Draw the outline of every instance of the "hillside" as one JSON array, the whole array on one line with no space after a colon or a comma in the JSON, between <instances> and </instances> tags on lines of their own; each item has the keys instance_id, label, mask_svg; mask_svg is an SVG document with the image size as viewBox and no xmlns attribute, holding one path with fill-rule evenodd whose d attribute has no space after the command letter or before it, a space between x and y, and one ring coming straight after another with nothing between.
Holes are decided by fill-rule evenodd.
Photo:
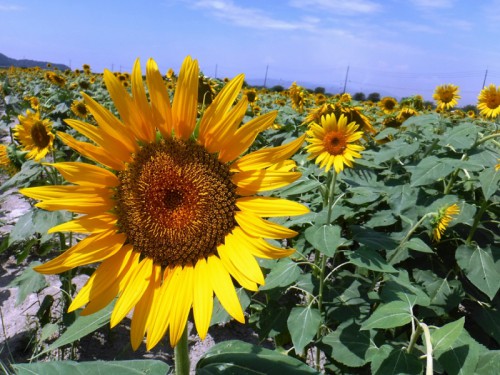
<instances>
[{"instance_id":1,"label":"hillside","mask_svg":"<svg viewBox=\"0 0 500 375\"><path fill-rule=\"evenodd\" d=\"M8 67L12 66L19 67L35 67L37 66L42 68L46 68L49 62L32 60L28 59L17 59L11 58L1 53L0 54L0 67ZM69 67L63 64L59 64L51 63L53 67L63 70L69 69Z\"/></svg>"}]
</instances>

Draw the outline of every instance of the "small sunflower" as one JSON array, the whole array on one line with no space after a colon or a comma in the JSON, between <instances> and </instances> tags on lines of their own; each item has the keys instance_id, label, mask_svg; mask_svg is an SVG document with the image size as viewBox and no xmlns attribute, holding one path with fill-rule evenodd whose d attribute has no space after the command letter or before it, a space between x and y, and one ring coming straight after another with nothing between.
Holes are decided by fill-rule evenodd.
<instances>
[{"instance_id":1,"label":"small sunflower","mask_svg":"<svg viewBox=\"0 0 500 375\"><path fill-rule=\"evenodd\" d=\"M458 104L458 100L461 98L458 94L459 89L458 86L451 84L445 84L436 87L433 97L437 102L437 110L441 111L444 110L450 109L454 107Z\"/></svg>"},{"instance_id":2,"label":"small sunflower","mask_svg":"<svg viewBox=\"0 0 500 375\"><path fill-rule=\"evenodd\" d=\"M139 61L134 64L132 75L131 95L110 71L104 71L104 79L120 118L83 93L85 104L99 126L75 120L66 120L67 124L90 139L93 143L80 141L65 133L57 133L62 141L99 165L77 162L64 162L52 164L71 185L49 186L21 189L24 195L41 201L36 206L50 211L65 210L83 215L53 228L49 232L66 231L91 234L54 259L34 269L45 274L60 273L86 264L101 263L74 299L69 311L85 306L81 314L87 315L102 309L118 296L111 318L111 327L115 326L133 309L131 328L131 346L137 350L145 335L147 350L155 346L169 330L170 344L175 347L183 332L191 310L200 338L206 337L212 314L214 293L230 315L240 322L246 321L231 278L245 288L254 291L265 282L256 257L274 259L290 255L294 250L275 247L265 240L291 238L298 232L265 219L269 217L300 215L308 212L307 208L296 202L257 194L286 186L301 177L290 158L304 142L305 135L285 145L261 149L244 155L259 133L273 125L277 112L270 112L239 126L246 113L248 102L245 96L235 104L245 77L240 74L226 85L198 119L198 62L187 56L181 68L172 104L157 64L151 58L146 65L147 97Z\"/></svg>"},{"instance_id":3,"label":"small sunflower","mask_svg":"<svg viewBox=\"0 0 500 375\"><path fill-rule=\"evenodd\" d=\"M28 153L25 157L38 161L45 157L48 152L52 149L54 134L51 132L52 126L51 120L45 119L41 120L39 112L32 112L28 110L25 116L21 115L18 116L19 124L14 127L14 136Z\"/></svg>"},{"instance_id":4,"label":"small sunflower","mask_svg":"<svg viewBox=\"0 0 500 375\"><path fill-rule=\"evenodd\" d=\"M439 241L441 239L442 235L453 219L453 216L460 214L460 207L456 204L451 205L441 209L438 213L433 221L433 237L435 241Z\"/></svg>"},{"instance_id":5,"label":"small sunflower","mask_svg":"<svg viewBox=\"0 0 500 375\"><path fill-rule=\"evenodd\" d=\"M37 97L33 96L29 97L25 97L24 100L31 102L30 103L31 108L37 111L39 110L40 104L39 100Z\"/></svg>"},{"instance_id":6,"label":"small sunflower","mask_svg":"<svg viewBox=\"0 0 500 375\"><path fill-rule=\"evenodd\" d=\"M383 97L378 103L379 107L381 108L384 113L389 114L395 111L398 104L397 100L395 98L391 97Z\"/></svg>"},{"instance_id":7,"label":"small sunflower","mask_svg":"<svg viewBox=\"0 0 500 375\"><path fill-rule=\"evenodd\" d=\"M5 172L10 176L12 176L16 174L19 170L19 169L14 163L9 156L9 153L8 146L4 145L0 145L0 171L4 171Z\"/></svg>"},{"instance_id":8,"label":"small sunflower","mask_svg":"<svg viewBox=\"0 0 500 375\"><path fill-rule=\"evenodd\" d=\"M292 108L296 110L297 112L301 113L304 111L304 107L306 100L307 95L306 94L304 89L300 86L298 86L296 82L293 82L291 86L288 91L289 92L289 96L291 100Z\"/></svg>"},{"instance_id":9,"label":"small sunflower","mask_svg":"<svg viewBox=\"0 0 500 375\"><path fill-rule=\"evenodd\" d=\"M89 114L86 106L84 101L80 100L74 100L71 105L71 111L77 116L81 118L86 118Z\"/></svg>"},{"instance_id":10,"label":"small sunflower","mask_svg":"<svg viewBox=\"0 0 500 375\"><path fill-rule=\"evenodd\" d=\"M480 114L488 118L494 119L500 115L500 86L495 87L495 84L491 84L487 87L484 87L481 91L478 97L478 103L477 107L480 112Z\"/></svg>"},{"instance_id":11,"label":"small sunflower","mask_svg":"<svg viewBox=\"0 0 500 375\"><path fill-rule=\"evenodd\" d=\"M337 121L335 114L327 114L321 118L321 125L312 123L307 133L308 137L306 140L311 143L305 147L309 154L308 159L316 159L316 164L328 171L333 166L337 174L344 169L344 164L352 168L354 158L361 158L359 151L364 150L364 147L356 143L363 135L363 131L357 131L359 126L354 122L347 123L347 118L342 114Z\"/></svg>"},{"instance_id":12,"label":"small sunflower","mask_svg":"<svg viewBox=\"0 0 500 375\"><path fill-rule=\"evenodd\" d=\"M257 92L255 89L247 89L245 90L244 91L244 96L245 94L247 98L249 103L251 104L255 103L258 99Z\"/></svg>"},{"instance_id":13,"label":"small sunflower","mask_svg":"<svg viewBox=\"0 0 500 375\"><path fill-rule=\"evenodd\" d=\"M415 109L411 107L405 107L401 108L396 117L398 118L396 119L402 123L408 119L408 118L419 115L419 112Z\"/></svg>"}]
</instances>

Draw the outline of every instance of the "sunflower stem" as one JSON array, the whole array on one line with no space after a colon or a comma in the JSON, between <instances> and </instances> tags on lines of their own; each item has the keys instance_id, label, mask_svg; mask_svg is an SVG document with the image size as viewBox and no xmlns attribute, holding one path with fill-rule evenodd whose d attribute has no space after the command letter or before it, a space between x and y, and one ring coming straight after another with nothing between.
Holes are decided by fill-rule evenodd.
<instances>
[{"instance_id":1,"label":"sunflower stem","mask_svg":"<svg viewBox=\"0 0 500 375\"><path fill-rule=\"evenodd\" d=\"M188 346L188 342L187 323L182 335L174 350L175 360L175 375L189 375L190 369L190 364Z\"/></svg>"},{"instance_id":2,"label":"sunflower stem","mask_svg":"<svg viewBox=\"0 0 500 375\"><path fill-rule=\"evenodd\" d=\"M466 242L467 245L471 245L473 237L475 233L480 222L480 220L486 210L488 206L488 202L484 200L480 208L480 209L474 219L474 221L468 236L465 242Z\"/></svg>"}]
</instances>

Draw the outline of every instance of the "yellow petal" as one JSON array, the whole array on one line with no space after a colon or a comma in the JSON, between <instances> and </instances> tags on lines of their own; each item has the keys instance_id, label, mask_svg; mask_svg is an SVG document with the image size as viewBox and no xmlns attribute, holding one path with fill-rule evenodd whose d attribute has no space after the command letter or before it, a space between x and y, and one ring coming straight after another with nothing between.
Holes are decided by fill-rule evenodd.
<instances>
[{"instance_id":1,"label":"yellow petal","mask_svg":"<svg viewBox=\"0 0 500 375\"><path fill-rule=\"evenodd\" d=\"M290 229L275 223L263 219L251 213L240 211L235 212L235 218L240 227L249 235L255 237L259 237L275 239L290 238L296 236L298 233Z\"/></svg>"},{"instance_id":2,"label":"yellow petal","mask_svg":"<svg viewBox=\"0 0 500 375\"><path fill-rule=\"evenodd\" d=\"M172 130L172 113L169 95L157 65L153 59L149 59L146 68L146 77L149 90L150 98L152 109L152 114L154 123L164 137L170 137Z\"/></svg>"},{"instance_id":3,"label":"yellow petal","mask_svg":"<svg viewBox=\"0 0 500 375\"><path fill-rule=\"evenodd\" d=\"M111 229L115 227L117 221L117 217L112 214L103 214L101 215L96 215L92 216L88 215L80 217L76 219L60 224L49 229L47 233L64 232L89 233L96 233Z\"/></svg>"},{"instance_id":4,"label":"yellow petal","mask_svg":"<svg viewBox=\"0 0 500 375\"><path fill-rule=\"evenodd\" d=\"M115 170L122 170L125 168L125 164L111 152L86 142L78 141L68 134L61 132L56 133L62 141L71 148L78 152L82 155L101 164L109 167Z\"/></svg>"},{"instance_id":5,"label":"yellow petal","mask_svg":"<svg viewBox=\"0 0 500 375\"><path fill-rule=\"evenodd\" d=\"M239 128L231 138L224 140L224 144L221 145L220 149L219 160L223 162L228 162L232 161L245 152L254 141L257 135L264 130L273 125L277 115L277 111L272 111L251 120Z\"/></svg>"},{"instance_id":6,"label":"yellow petal","mask_svg":"<svg viewBox=\"0 0 500 375\"><path fill-rule=\"evenodd\" d=\"M233 318L242 323L245 322L243 311L230 276L224 267L220 259L216 255L212 255L207 258L208 268L208 273L210 278L210 282L215 293L221 304L224 308Z\"/></svg>"},{"instance_id":7,"label":"yellow petal","mask_svg":"<svg viewBox=\"0 0 500 375\"><path fill-rule=\"evenodd\" d=\"M131 274L129 282L123 292L119 297L112 312L110 322L111 329L112 328L117 325L131 310L141 298L148 287L151 282L152 284L153 262L152 258L146 257L135 267L135 273Z\"/></svg>"},{"instance_id":8,"label":"yellow petal","mask_svg":"<svg viewBox=\"0 0 500 375\"><path fill-rule=\"evenodd\" d=\"M229 254L226 245L222 244L217 247L219 257L223 265L230 275L244 288L251 291L258 291L258 287L256 283L248 278L244 272L240 270L231 262Z\"/></svg>"},{"instance_id":9,"label":"yellow petal","mask_svg":"<svg viewBox=\"0 0 500 375\"><path fill-rule=\"evenodd\" d=\"M163 337L169 326L170 313L172 306L172 301L168 300L167 297L168 287L173 274L173 269L166 268L164 272L162 285L155 296L151 308L150 318L148 318L146 349L149 350L155 346Z\"/></svg>"},{"instance_id":10,"label":"yellow petal","mask_svg":"<svg viewBox=\"0 0 500 375\"><path fill-rule=\"evenodd\" d=\"M188 139L191 135L193 133L196 122L198 102L198 74L199 70L197 61L188 56L185 58L180 71L173 100L172 111L173 126L176 136L183 139Z\"/></svg>"},{"instance_id":11,"label":"yellow petal","mask_svg":"<svg viewBox=\"0 0 500 375\"><path fill-rule=\"evenodd\" d=\"M134 112L134 118L136 122L134 125L136 129L140 132L141 136L139 139L143 141L150 142L154 140L155 136L155 130L151 109L148 102L145 91L139 59L136 59L133 68L131 77L132 81L132 87L133 105L132 109Z\"/></svg>"},{"instance_id":12,"label":"yellow petal","mask_svg":"<svg viewBox=\"0 0 500 375\"><path fill-rule=\"evenodd\" d=\"M141 343L144 337L144 335L148 326L148 321L150 321L151 309L154 300L161 286L161 266L157 265L153 265L153 272L152 279L143 295L136 305L134 311L130 329L131 333L130 332L131 343L133 350L137 350Z\"/></svg>"},{"instance_id":13,"label":"yellow petal","mask_svg":"<svg viewBox=\"0 0 500 375\"><path fill-rule=\"evenodd\" d=\"M75 184L84 186L107 187L114 187L119 184L119 180L117 176L111 172L105 169L91 164L76 162L59 162L61 163L47 164L57 169L67 181Z\"/></svg>"},{"instance_id":14,"label":"yellow petal","mask_svg":"<svg viewBox=\"0 0 500 375\"><path fill-rule=\"evenodd\" d=\"M231 179L238 187L236 191L238 195L252 195L260 192L278 189L288 185L300 178L301 174L300 172L277 171L263 169L263 170L240 172L233 175Z\"/></svg>"},{"instance_id":15,"label":"yellow petal","mask_svg":"<svg viewBox=\"0 0 500 375\"><path fill-rule=\"evenodd\" d=\"M126 239L125 233L118 233L114 230L90 235L66 251L62 254L46 263L34 268L38 273L49 274L60 273L79 266L101 261L110 257L118 252L122 247Z\"/></svg>"},{"instance_id":16,"label":"yellow petal","mask_svg":"<svg viewBox=\"0 0 500 375\"><path fill-rule=\"evenodd\" d=\"M307 207L297 202L279 198L256 196L249 197L242 197L237 199L236 204L241 211L247 211L261 217L293 216L306 214L310 211Z\"/></svg>"},{"instance_id":17,"label":"yellow petal","mask_svg":"<svg viewBox=\"0 0 500 375\"><path fill-rule=\"evenodd\" d=\"M193 306L193 315L195 324L199 335L202 340L205 338L208 331L212 315L213 307L213 290L209 281L210 279L208 266L205 258L198 260L195 266L194 275Z\"/></svg>"},{"instance_id":18,"label":"yellow petal","mask_svg":"<svg viewBox=\"0 0 500 375\"><path fill-rule=\"evenodd\" d=\"M34 199L43 200L47 200L59 198L90 200L97 198L105 197L109 198L112 194L110 189L90 186L60 185L50 185L48 186L43 186L23 189L19 189L22 194Z\"/></svg>"},{"instance_id":19,"label":"yellow petal","mask_svg":"<svg viewBox=\"0 0 500 375\"><path fill-rule=\"evenodd\" d=\"M169 330L170 336L170 344L173 348L177 344L183 333L186 328L187 319L193 302L194 278L194 268L189 265L183 266L177 266L174 270L174 274L169 285L169 290L167 294L167 300L171 301L172 305L169 318L170 326Z\"/></svg>"},{"instance_id":20,"label":"yellow petal","mask_svg":"<svg viewBox=\"0 0 500 375\"><path fill-rule=\"evenodd\" d=\"M220 127L225 127L230 124L226 121L224 121L227 113L236 99L242 87L244 79L244 75L240 74L225 85L205 111L200 122L199 131L199 138L202 145L206 146L204 140L208 138L212 135L218 133Z\"/></svg>"},{"instance_id":21,"label":"yellow petal","mask_svg":"<svg viewBox=\"0 0 500 375\"><path fill-rule=\"evenodd\" d=\"M129 269L131 265L132 255L133 251L131 246L124 246L119 252L102 262L80 290L72 302L67 312L70 312L75 310L88 303L92 299L96 298L105 291L109 289L114 282L119 282L124 275L124 271ZM118 288L116 288L116 293L118 292Z\"/></svg>"},{"instance_id":22,"label":"yellow petal","mask_svg":"<svg viewBox=\"0 0 500 375\"><path fill-rule=\"evenodd\" d=\"M304 142L306 136L305 134L293 141L281 146L261 149L246 155L237 160L231 164L231 172L242 171L258 170L261 169L266 168L281 161L288 159L299 149Z\"/></svg>"},{"instance_id":23,"label":"yellow petal","mask_svg":"<svg viewBox=\"0 0 500 375\"><path fill-rule=\"evenodd\" d=\"M232 232L235 237L238 241L244 247L252 254L257 257L265 259L276 259L285 257L290 255L294 253L296 249L285 249L273 246L265 240L259 237L253 237L248 235L239 227L235 227Z\"/></svg>"}]
</instances>

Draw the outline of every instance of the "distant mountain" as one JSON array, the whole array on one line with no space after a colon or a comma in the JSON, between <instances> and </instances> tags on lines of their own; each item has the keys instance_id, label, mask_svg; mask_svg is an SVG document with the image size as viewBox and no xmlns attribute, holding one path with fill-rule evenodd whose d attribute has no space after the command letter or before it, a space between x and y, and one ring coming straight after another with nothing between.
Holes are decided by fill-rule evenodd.
<instances>
[{"instance_id":1,"label":"distant mountain","mask_svg":"<svg viewBox=\"0 0 500 375\"><path fill-rule=\"evenodd\" d=\"M47 68L47 64L50 62L39 61L26 59L16 59L10 58L5 55L0 53L0 67L8 67L12 66L29 68L27 67L34 67ZM49 63L54 67L63 70L70 69L67 65L61 64Z\"/></svg>"}]
</instances>

